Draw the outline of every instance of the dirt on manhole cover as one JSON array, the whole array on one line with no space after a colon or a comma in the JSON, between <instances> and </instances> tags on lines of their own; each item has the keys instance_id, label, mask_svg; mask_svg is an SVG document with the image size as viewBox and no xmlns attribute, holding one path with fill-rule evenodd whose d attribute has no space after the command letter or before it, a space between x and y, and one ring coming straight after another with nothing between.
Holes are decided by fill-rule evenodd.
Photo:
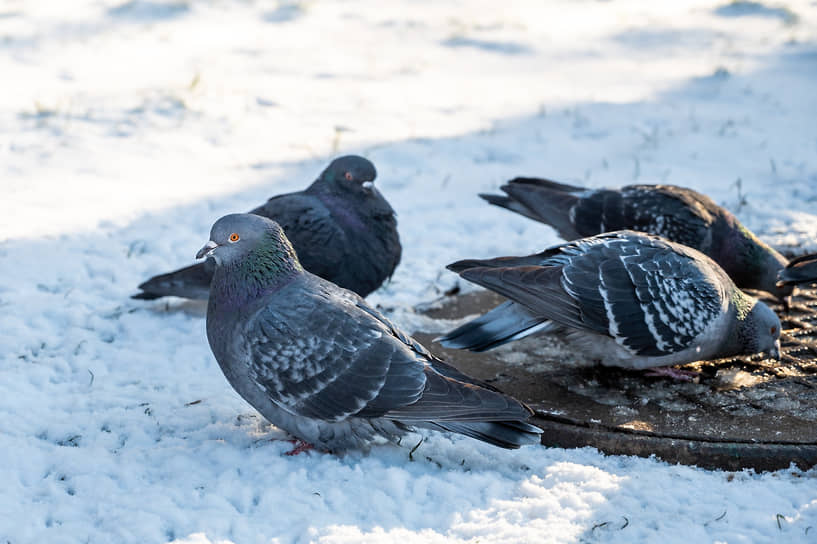
<instances>
[{"instance_id":1,"label":"dirt on manhole cover","mask_svg":"<svg viewBox=\"0 0 817 544\"><path fill-rule=\"evenodd\" d=\"M607 453L646 456L654 455L667 461L730 470L749 468L774 471L794 463L803 469L817 465L817 285L798 292L787 312L773 299L763 298L780 315L784 330L781 337L782 361L764 360L760 355L699 362L681 367L701 373L693 383L646 376L642 372L603 367L581 359L553 335L536 335L484 353L445 349L431 340L440 333L416 332L415 338L462 371L489 382L529 404L537 412L533 422L544 428L543 445L566 447L593 446ZM418 310L435 319L456 320L486 312L505 300L492 292L482 291L446 298ZM453 321L447 321L439 330L449 330Z\"/></svg>"}]
</instances>

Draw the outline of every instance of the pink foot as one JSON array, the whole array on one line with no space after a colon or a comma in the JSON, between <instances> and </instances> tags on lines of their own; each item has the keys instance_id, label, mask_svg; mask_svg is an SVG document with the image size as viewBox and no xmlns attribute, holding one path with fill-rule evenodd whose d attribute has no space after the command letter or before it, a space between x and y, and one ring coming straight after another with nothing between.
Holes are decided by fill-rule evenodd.
<instances>
[{"instance_id":1,"label":"pink foot","mask_svg":"<svg viewBox=\"0 0 817 544\"><path fill-rule=\"evenodd\" d=\"M656 367L645 371L644 375L654 377L668 377L680 381L684 381L691 382L702 373L695 371L677 369L672 367Z\"/></svg>"},{"instance_id":2,"label":"pink foot","mask_svg":"<svg viewBox=\"0 0 817 544\"><path fill-rule=\"evenodd\" d=\"M294 448L286 453L287 456L294 456L307 451L314 449L313 445L303 441L299 440L290 440L291 443L295 444Z\"/></svg>"}]
</instances>

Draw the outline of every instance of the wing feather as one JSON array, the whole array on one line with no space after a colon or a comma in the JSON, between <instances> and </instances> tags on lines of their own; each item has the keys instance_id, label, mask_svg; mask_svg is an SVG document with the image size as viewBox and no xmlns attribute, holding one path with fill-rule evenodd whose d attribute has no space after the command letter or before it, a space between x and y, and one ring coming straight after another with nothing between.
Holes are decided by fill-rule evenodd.
<instances>
[{"instance_id":1,"label":"wing feather","mask_svg":"<svg viewBox=\"0 0 817 544\"><path fill-rule=\"evenodd\" d=\"M305 320L310 330L293 334L283 318L288 309L280 305L263 307L249 323L254 333L246 335L253 380L274 402L292 414L330 421L337 421L353 415L360 417L381 417L403 421L502 421L528 417L531 413L525 406L502 394L489 385L470 378L438 359L358 297L312 276L323 291L319 295L303 289L298 300L283 303L308 314Z\"/></svg>"}]
</instances>

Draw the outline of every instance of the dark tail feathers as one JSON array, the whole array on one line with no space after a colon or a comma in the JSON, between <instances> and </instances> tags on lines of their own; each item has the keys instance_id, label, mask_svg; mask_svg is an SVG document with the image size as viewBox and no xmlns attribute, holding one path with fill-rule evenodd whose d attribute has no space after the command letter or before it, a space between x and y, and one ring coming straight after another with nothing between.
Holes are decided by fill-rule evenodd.
<instances>
[{"instance_id":1,"label":"dark tail feathers","mask_svg":"<svg viewBox=\"0 0 817 544\"><path fill-rule=\"evenodd\" d=\"M553 191L566 192L581 192L585 190L585 188L557 182L542 178L517 177L509 181L503 188L503 190L510 185L524 185L546 189Z\"/></svg>"},{"instance_id":2,"label":"dark tail feathers","mask_svg":"<svg viewBox=\"0 0 817 544\"><path fill-rule=\"evenodd\" d=\"M540 178L528 178L518 177L500 187L508 195L479 195L492 204L503 207L537 221L549 225L558 231L562 238L569 240L581 237L577 232L570 217L570 211L580 198L577 194L587 190L581 187L560 183Z\"/></svg>"},{"instance_id":3,"label":"dark tail feathers","mask_svg":"<svg viewBox=\"0 0 817 544\"><path fill-rule=\"evenodd\" d=\"M496 446L508 449L517 449L524 445L540 444L542 430L535 426L519 421L475 422L447 422L433 422L432 425L444 430L468 436Z\"/></svg>"},{"instance_id":4,"label":"dark tail feathers","mask_svg":"<svg viewBox=\"0 0 817 544\"><path fill-rule=\"evenodd\" d=\"M550 250L546 250L545 252L523 256L514 256L500 257L488 259L468 259L459 261L449 264L446 268L451 271L460 274L468 269L475 268L500 268L530 266L542 266L544 261Z\"/></svg>"},{"instance_id":5,"label":"dark tail feathers","mask_svg":"<svg viewBox=\"0 0 817 544\"><path fill-rule=\"evenodd\" d=\"M151 300L167 296L175 296L193 299L204 300L208 299L210 283L214 272L214 263L209 259L203 263L199 263L168 273L153 277L138 286L141 291L130 298L145 300Z\"/></svg>"},{"instance_id":6,"label":"dark tail feathers","mask_svg":"<svg viewBox=\"0 0 817 544\"><path fill-rule=\"evenodd\" d=\"M536 213L525 206L521 203L514 200L508 196L483 193L479 193L479 197L494 205L504 208L539 222L540 220Z\"/></svg>"}]
</instances>

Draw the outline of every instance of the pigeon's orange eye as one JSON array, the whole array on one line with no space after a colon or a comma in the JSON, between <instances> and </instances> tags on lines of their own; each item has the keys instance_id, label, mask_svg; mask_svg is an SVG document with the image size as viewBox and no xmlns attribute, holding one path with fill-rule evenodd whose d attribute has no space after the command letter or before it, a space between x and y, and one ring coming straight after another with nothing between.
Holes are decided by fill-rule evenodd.
<instances>
[{"instance_id":1,"label":"pigeon's orange eye","mask_svg":"<svg viewBox=\"0 0 817 544\"><path fill-rule=\"evenodd\" d=\"M240 236L236 233L232 233L229 237L229 241L232 242L237 242L240 238Z\"/></svg>"},{"instance_id":2,"label":"pigeon's orange eye","mask_svg":"<svg viewBox=\"0 0 817 544\"><path fill-rule=\"evenodd\" d=\"M345 175L345 179L349 181L351 181L353 180L353 176L351 172L346 172Z\"/></svg>"},{"instance_id":3,"label":"pigeon's orange eye","mask_svg":"<svg viewBox=\"0 0 817 544\"><path fill-rule=\"evenodd\" d=\"M773 336L777 331L777 327L776 326L772 326L770 331Z\"/></svg>"}]
</instances>

